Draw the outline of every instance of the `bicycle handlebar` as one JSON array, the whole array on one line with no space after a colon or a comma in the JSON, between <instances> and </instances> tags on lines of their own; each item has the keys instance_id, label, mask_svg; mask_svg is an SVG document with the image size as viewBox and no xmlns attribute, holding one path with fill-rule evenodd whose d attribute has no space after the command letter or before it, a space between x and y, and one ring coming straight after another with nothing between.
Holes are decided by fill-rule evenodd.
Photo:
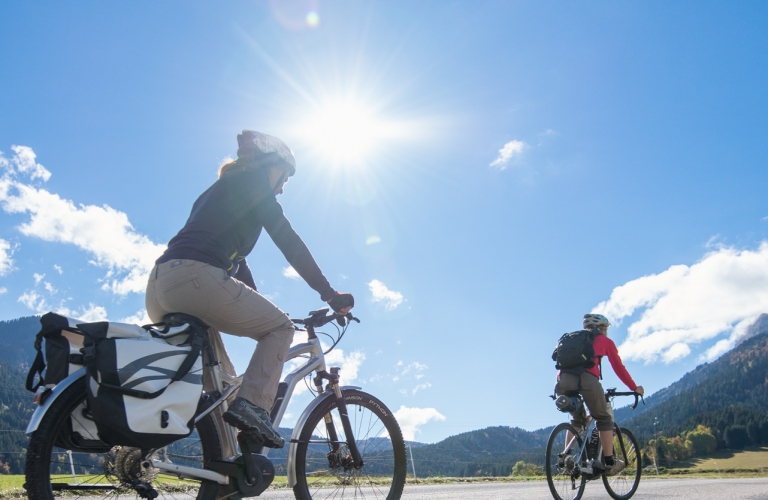
<instances>
[{"instance_id":1,"label":"bicycle handlebar","mask_svg":"<svg viewBox=\"0 0 768 500\"><path fill-rule=\"evenodd\" d=\"M359 319L355 317L350 313L344 314L333 313L326 315L330 308L324 308L310 312L310 317L302 319L290 319L295 324L300 324L310 328L316 328L321 327L335 320L339 323L340 326L345 326L347 321L353 321L360 323Z\"/></svg>"},{"instance_id":2,"label":"bicycle handlebar","mask_svg":"<svg viewBox=\"0 0 768 500\"><path fill-rule=\"evenodd\" d=\"M645 406L644 396L641 394L634 391L626 392L617 392L615 388L610 388L605 391L605 397L607 402L612 398L618 396L634 396L635 400L633 405L631 406L631 410L635 410L638 405L640 399Z\"/></svg>"}]
</instances>

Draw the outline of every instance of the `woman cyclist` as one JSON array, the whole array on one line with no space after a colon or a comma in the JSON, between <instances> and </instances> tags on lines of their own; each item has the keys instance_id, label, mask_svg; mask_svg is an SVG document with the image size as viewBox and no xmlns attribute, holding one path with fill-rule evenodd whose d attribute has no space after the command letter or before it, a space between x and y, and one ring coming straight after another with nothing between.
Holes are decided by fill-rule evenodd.
<instances>
[{"instance_id":1,"label":"woman cyclist","mask_svg":"<svg viewBox=\"0 0 768 500\"><path fill-rule=\"evenodd\" d=\"M596 425L603 451L604 458L605 474L611 476L618 474L626 465L622 460L614 459L613 454L613 419L606 402L603 388L600 382L600 360L603 356L607 356L614 371L620 379L629 389L643 395L644 391L643 386L637 386L623 364L615 344L608 336L609 321L605 316L598 314L584 314L583 328L596 331L593 346L595 357L593 366L580 374L574 373L564 370L558 373L558 378L555 390L557 395L571 395L577 392L581 394L592 417L598 421ZM571 424L578 431L589 422L584 420L584 411L572 414Z\"/></svg>"},{"instance_id":2,"label":"woman cyclist","mask_svg":"<svg viewBox=\"0 0 768 500\"><path fill-rule=\"evenodd\" d=\"M284 184L295 172L295 159L290 149L278 138L246 129L238 137L238 159L220 166L217 180L195 202L186 224L171 241L150 274L146 297L147 314L155 322L161 321L166 314L177 312L193 315L220 331L257 340L257 347L245 372L237 397L223 416L226 422L264 441L265 447L282 448L285 441L273 428L268 412L275 397L285 358L294 335L294 326L286 314L256 290L256 285L245 258L250 253L264 229L299 275L337 312L345 314L355 305L351 294L340 294L333 289L321 271L307 247L291 226L276 198L283 190Z\"/></svg>"}]
</instances>

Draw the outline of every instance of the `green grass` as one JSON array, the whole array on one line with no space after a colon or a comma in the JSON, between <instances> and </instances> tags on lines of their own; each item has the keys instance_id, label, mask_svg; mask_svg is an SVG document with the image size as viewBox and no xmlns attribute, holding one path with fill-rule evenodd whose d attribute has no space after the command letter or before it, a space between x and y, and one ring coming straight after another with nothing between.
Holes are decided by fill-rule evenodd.
<instances>
[{"instance_id":1,"label":"green grass","mask_svg":"<svg viewBox=\"0 0 768 500\"><path fill-rule=\"evenodd\" d=\"M697 471L721 471L729 469L744 470L764 469L768 475L768 447L754 447L739 451L725 450L720 450L705 457L696 457L680 463L676 468L686 468L693 469Z\"/></svg>"}]
</instances>

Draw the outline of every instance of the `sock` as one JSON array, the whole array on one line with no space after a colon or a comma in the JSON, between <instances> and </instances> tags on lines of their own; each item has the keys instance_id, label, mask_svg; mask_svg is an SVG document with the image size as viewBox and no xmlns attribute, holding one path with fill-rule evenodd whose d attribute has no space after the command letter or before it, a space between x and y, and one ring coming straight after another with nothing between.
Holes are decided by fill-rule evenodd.
<instances>
[{"instance_id":1,"label":"sock","mask_svg":"<svg viewBox=\"0 0 768 500\"><path fill-rule=\"evenodd\" d=\"M615 464L614 459L615 458L611 455L612 456L604 456L604 461L603 461L605 466L612 466Z\"/></svg>"}]
</instances>

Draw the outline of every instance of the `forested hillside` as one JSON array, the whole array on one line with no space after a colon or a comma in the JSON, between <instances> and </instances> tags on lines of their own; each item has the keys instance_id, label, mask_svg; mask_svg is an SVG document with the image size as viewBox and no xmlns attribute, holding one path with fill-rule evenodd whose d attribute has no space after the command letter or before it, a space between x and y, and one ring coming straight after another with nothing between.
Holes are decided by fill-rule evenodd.
<instances>
[{"instance_id":1,"label":"forested hillside","mask_svg":"<svg viewBox=\"0 0 768 500\"><path fill-rule=\"evenodd\" d=\"M768 314L762 314L755 322L747 328L744 342L715 361L701 365L685 375L679 380L660 390L645 399L646 405L639 405L637 409L632 411L626 406L615 411L615 417L618 423L632 419L689 390L711 377L715 376L733 362L729 358L744 349L750 349L750 342L755 342L756 337L763 335L768 335Z\"/></svg>"},{"instance_id":2,"label":"forested hillside","mask_svg":"<svg viewBox=\"0 0 768 500\"><path fill-rule=\"evenodd\" d=\"M417 469L417 475L430 476L438 475L462 477L471 476L508 476L517 460L543 465L545 448L549 432L536 431L532 432L517 428L503 427L490 427L483 429L469 432L450 437L438 443L413 448L412 452Z\"/></svg>"},{"instance_id":3,"label":"forested hillside","mask_svg":"<svg viewBox=\"0 0 768 500\"><path fill-rule=\"evenodd\" d=\"M7 321L0 321L0 360L7 360L20 367L28 366L33 361L35 353L33 345L36 333L40 330L39 316L30 316Z\"/></svg>"},{"instance_id":4,"label":"forested hillside","mask_svg":"<svg viewBox=\"0 0 768 500\"><path fill-rule=\"evenodd\" d=\"M701 416L724 409L739 406L750 408L765 414L768 409L768 333L762 333L749 339L712 363L699 367L665 390L674 394L652 408L632 418L623 419L623 423L634 430L638 436L652 436L654 432L654 422L658 421L657 430L670 431L679 427L691 419L692 423L696 421L696 416ZM617 420L621 422L621 417L629 413L617 413ZM725 429L713 429L723 433ZM743 425L739 422L731 425ZM695 379L696 383L690 383Z\"/></svg>"},{"instance_id":5,"label":"forested hillside","mask_svg":"<svg viewBox=\"0 0 768 500\"><path fill-rule=\"evenodd\" d=\"M0 322L0 473L23 473L27 440L24 430L34 409L32 394L23 388L28 368L34 359L35 351L33 346L35 335L40 329L39 317L34 316Z\"/></svg>"}]
</instances>

